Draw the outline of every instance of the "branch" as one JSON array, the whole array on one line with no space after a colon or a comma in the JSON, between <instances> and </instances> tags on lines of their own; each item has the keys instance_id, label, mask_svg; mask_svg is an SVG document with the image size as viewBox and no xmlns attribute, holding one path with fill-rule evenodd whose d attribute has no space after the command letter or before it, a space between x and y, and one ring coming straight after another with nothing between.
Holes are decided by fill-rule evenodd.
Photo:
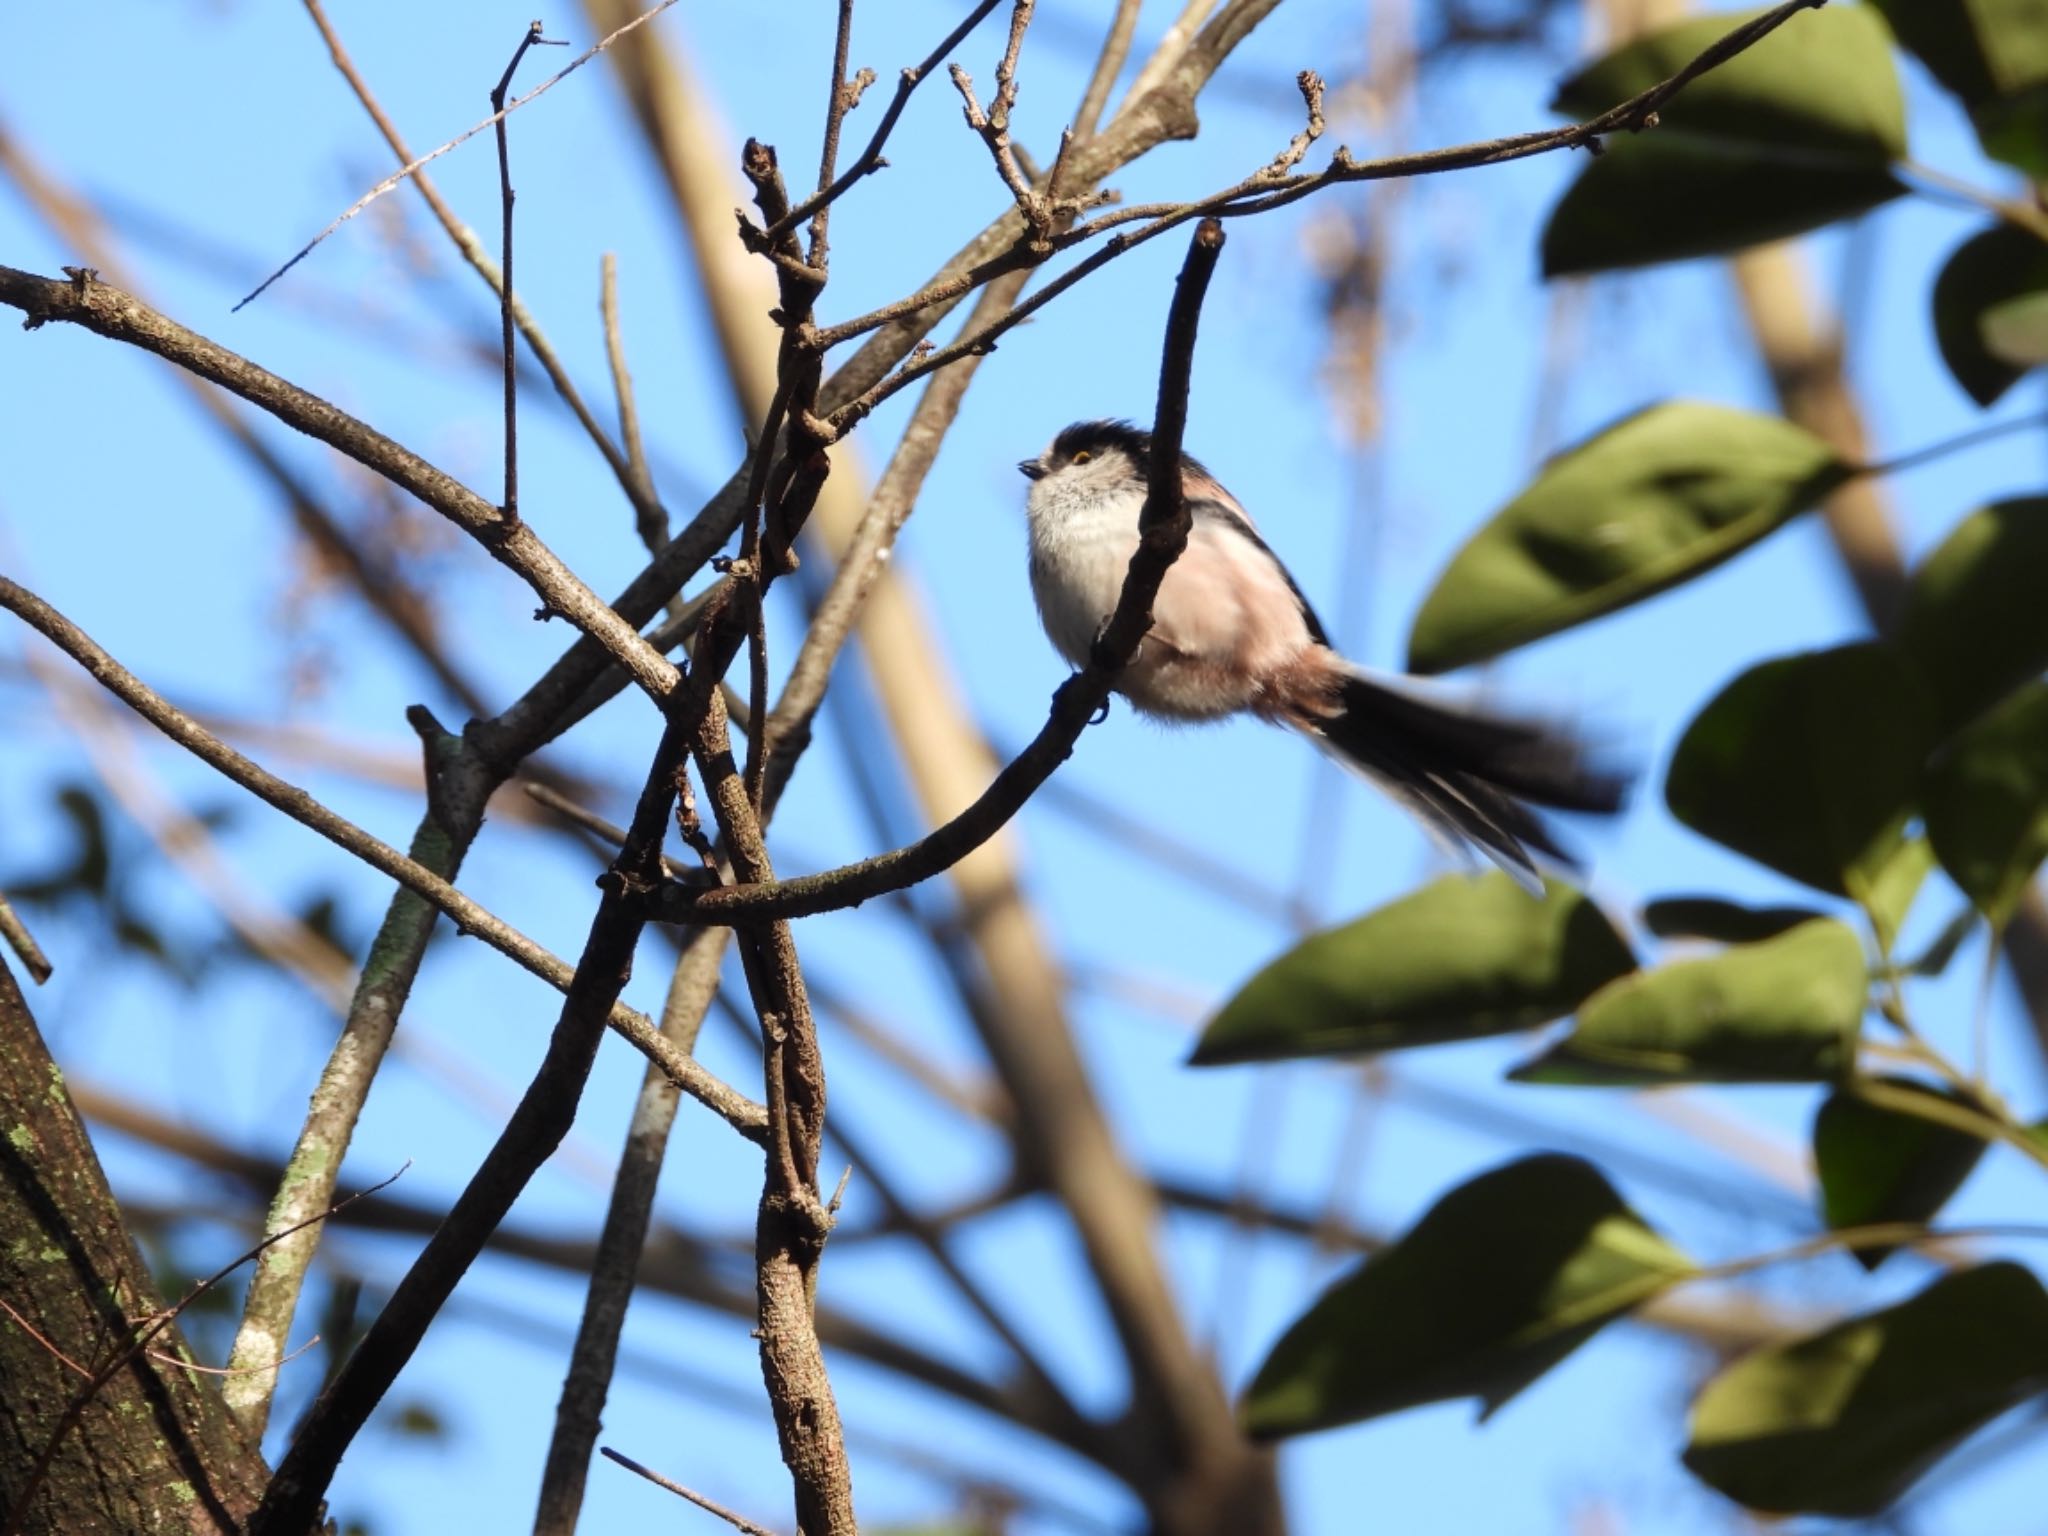
<instances>
[{"instance_id":1,"label":"branch","mask_svg":"<svg viewBox=\"0 0 2048 1536\"><path fill-rule=\"evenodd\" d=\"M1131 561L1117 606L1088 666L1063 683L1054 696L1048 722L974 804L918 842L838 870L762 885L743 885L696 893L668 884L659 893L659 917L666 922L737 923L800 916L857 905L877 895L906 888L945 870L996 834L1072 752L1083 730L1106 704L1118 671L1130 662L1151 624L1151 610L1163 579L1185 544L1189 524L1179 470L1194 346L1202 300L1225 240L1221 224L1207 219L1197 229L1181 272L1167 325L1147 496L1140 517L1141 541Z\"/></svg>"},{"instance_id":2,"label":"branch","mask_svg":"<svg viewBox=\"0 0 2048 1536\"><path fill-rule=\"evenodd\" d=\"M547 612L564 616L619 660L640 685L658 699L666 698L678 685L678 669L644 642L634 627L594 594L525 524L509 517L451 476L337 407L170 320L130 295L99 281L89 269L67 269L72 280L63 283L0 265L0 302L23 310L29 330L53 321L70 321L105 337L140 347L217 384L383 476L468 532L496 559L520 575L542 599Z\"/></svg>"},{"instance_id":3,"label":"branch","mask_svg":"<svg viewBox=\"0 0 2048 1536\"><path fill-rule=\"evenodd\" d=\"M598 424L537 321L515 291L509 300L514 322L559 395L609 465L642 522L667 519L650 479L645 478L629 431L622 453ZM348 54L325 12L321 0L302 0L330 53L331 59L401 165L410 165L416 158ZM503 297L509 285L475 233L457 217L423 169L414 171L411 181L462 257L497 297Z\"/></svg>"},{"instance_id":4,"label":"branch","mask_svg":"<svg viewBox=\"0 0 2048 1536\"><path fill-rule=\"evenodd\" d=\"M90 675L174 741L258 797L416 893L453 920L460 931L478 937L554 987L567 990L574 972L565 962L464 895L438 875L339 816L303 790L274 776L200 727L129 672L60 613L4 576L0 576L0 606L17 614L83 666ZM692 1061L678 1056L644 1015L622 1007L613 1010L610 1026L665 1069L681 1089L725 1119L750 1140L761 1140L766 1112Z\"/></svg>"},{"instance_id":5,"label":"branch","mask_svg":"<svg viewBox=\"0 0 2048 1536\"><path fill-rule=\"evenodd\" d=\"M343 1454L412 1355L454 1288L475 1262L518 1196L567 1134L609 1018L632 971L633 953L644 922L634 913L633 893L658 881L660 850L690 730L679 714L666 722L622 848L603 882L602 898L542 1062L500 1136L351 1355L314 1402L249 1524L249 1536L300 1536L317 1522L324 1496Z\"/></svg>"},{"instance_id":6,"label":"branch","mask_svg":"<svg viewBox=\"0 0 2048 1536\"><path fill-rule=\"evenodd\" d=\"M658 0L655 5L607 35L533 90L501 107L490 116L435 149L409 163L373 187L232 308L238 312L299 263L341 225L420 170L425 165L456 148L485 129L499 124L511 113L533 101L611 45L668 9L677 0Z\"/></svg>"},{"instance_id":7,"label":"branch","mask_svg":"<svg viewBox=\"0 0 2048 1536\"><path fill-rule=\"evenodd\" d=\"M591 1450L596 1443L628 1306L642 1271L656 1191L678 1103L676 1089L651 1063L639 1091L613 1183L604 1224L591 1260L586 1301L570 1355L544 1467L534 1526L535 1536L574 1536L586 1486ZM662 1018L662 1035L689 1057L716 989L729 934L702 928L689 936L676 963Z\"/></svg>"},{"instance_id":8,"label":"branch","mask_svg":"<svg viewBox=\"0 0 2048 1536\"><path fill-rule=\"evenodd\" d=\"M769 1529L749 1520L724 1506L662 1475L609 1447L600 1447L601 1454L613 1462L716 1516L747 1536L776 1536Z\"/></svg>"},{"instance_id":9,"label":"branch","mask_svg":"<svg viewBox=\"0 0 2048 1536\"><path fill-rule=\"evenodd\" d=\"M28 971L37 986L45 983L53 973L53 968L33 936L6 898L4 892L0 892L0 935Z\"/></svg>"},{"instance_id":10,"label":"branch","mask_svg":"<svg viewBox=\"0 0 2048 1536\"><path fill-rule=\"evenodd\" d=\"M918 64L901 70L896 91L875 132L859 157L837 178L770 224L760 235L764 244L772 244L800 223L834 204L857 181L890 163L881 154L911 95L932 70L999 4L1001 0L979 0L964 19Z\"/></svg>"},{"instance_id":11,"label":"branch","mask_svg":"<svg viewBox=\"0 0 2048 1536\"><path fill-rule=\"evenodd\" d=\"M1017 237L905 299L818 332L817 344L824 349L960 296L1003 272L1036 264L1111 230L1138 223L1022 305L1002 323L920 358L875 384L833 416L833 425L843 429L910 382L963 356L988 350L993 340L1109 260L1189 220L1202 217L1241 217L1267 212L1339 184L1436 174L1513 161L1562 149L1590 147L1609 134L1654 128L1659 110L1690 81L1749 48L1801 10L1816 8L1826 0L1785 0L1778 7L1735 28L1669 78L1585 122L1368 161L1356 161L1341 147L1328 168L1308 175L1286 175L1293 150L1234 185L1191 202L1136 205L1101 216L1039 242ZM1079 166L1092 159L1089 144L1073 152Z\"/></svg>"},{"instance_id":12,"label":"branch","mask_svg":"<svg viewBox=\"0 0 2048 1536\"><path fill-rule=\"evenodd\" d=\"M490 97L495 116L495 133L501 197L501 238L502 242L500 298L504 412L504 492L501 509L508 522L518 520L517 445L517 355L513 309L514 257L514 208L516 199L509 170L509 143L505 104L511 81L528 48L537 45L562 45L542 37L542 22L534 19L528 27Z\"/></svg>"}]
</instances>

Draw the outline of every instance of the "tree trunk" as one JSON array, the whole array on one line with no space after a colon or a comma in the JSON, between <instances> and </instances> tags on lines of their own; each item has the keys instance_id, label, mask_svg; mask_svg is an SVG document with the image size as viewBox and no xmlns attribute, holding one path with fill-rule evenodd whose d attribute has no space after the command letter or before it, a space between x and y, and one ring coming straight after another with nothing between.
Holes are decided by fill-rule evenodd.
<instances>
[{"instance_id":1,"label":"tree trunk","mask_svg":"<svg viewBox=\"0 0 2048 1536\"><path fill-rule=\"evenodd\" d=\"M239 1433L210 1378L167 1361L188 1357L175 1323L154 1332L145 1351L132 1346L163 1303L122 1221L84 1127L12 974L0 963L0 1304L0 1531L14 1536L135 1536L139 1533L221 1533L237 1532L268 1479L260 1454Z\"/></svg>"}]
</instances>

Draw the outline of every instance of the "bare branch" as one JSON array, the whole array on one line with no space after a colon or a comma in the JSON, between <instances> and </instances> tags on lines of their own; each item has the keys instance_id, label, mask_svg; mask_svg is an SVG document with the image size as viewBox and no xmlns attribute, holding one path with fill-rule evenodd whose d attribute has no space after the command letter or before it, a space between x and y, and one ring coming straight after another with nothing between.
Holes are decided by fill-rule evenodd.
<instances>
[{"instance_id":1,"label":"bare branch","mask_svg":"<svg viewBox=\"0 0 2048 1536\"><path fill-rule=\"evenodd\" d=\"M768 1528L757 1524L716 1502L652 1470L609 1447L601 1447L601 1454L615 1463L720 1518L747 1536L776 1536Z\"/></svg>"},{"instance_id":2,"label":"bare branch","mask_svg":"<svg viewBox=\"0 0 2048 1536\"><path fill-rule=\"evenodd\" d=\"M591 1262L586 1300L565 1376L542 1478L534 1525L535 1536L573 1536L587 1481L590 1453L597 1439L628 1306L640 1273L652 1220L654 1198L678 1104L676 1089L652 1064L640 1087L615 1176L605 1221ZM716 989L728 934L706 929L690 934L677 961L663 1013L661 1032L683 1055L690 1055Z\"/></svg>"},{"instance_id":3,"label":"bare branch","mask_svg":"<svg viewBox=\"0 0 2048 1536\"><path fill-rule=\"evenodd\" d=\"M299 1536L314 1524L341 1457L415 1350L456 1285L469 1270L518 1196L568 1132L605 1028L632 971L634 949L644 921L634 913L633 893L659 881L659 852L691 728L679 713L667 719L624 844L602 884L602 898L542 1062L500 1136L353 1352L316 1399L249 1524L249 1536Z\"/></svg>"},{"instance_id":4,"label":"bare branch","mask_svg":"<svg viewBox=\"0 0 2048 1536\"><path fill-rule=\"evenodd\" d=\"M1118 6L1072 125L1073 136L1083 139L1093 136L1101 119L1109 95L1127 59L1143 0L1118 0ZM1059 178L1055 175L1050 190L1057 192Z\"/></svg>"},{"instance_id":5,"label":"bare branch","mask_svg":"<svg viewBox=\"0 0 2048 1536\"><path fill-rule=\"evenodd\" d=\"M541 21L531 21L490 98L495 116L495 133L501 197L501 238L502 242L500 299L504 408L504 492L501 508L506 520L518 519L517 440L517 356L512 298L514 290L514 216L515 194L510 178L508 128L505 109L506 95L518 66L531 45L563 45L543 37Z\"/></svg>"},{"instance_id":6,"label":"bare branch","mask_svg":"<svg viewBox=\"0 0 2048 1536\"><path fill-rule=\"evenodd\" d=\"M937 66L1002 0L979 0L965 17L920 64L904 68L900 73L896 92L869 142L855 162L828 185L800 203L762 231L762 242L772 244L803 220L814 216L838 200L855 182L888 164L882 153L912 93Z\"/></svg>"},{"instance_id":7,"label":"bare branch","mask_svg":"<svg viewBox=\"0 0 2048 1536\"><path fill-rule=\"evenodd\" d=\"M53 973L52 966L32 935L6 898L4 892L0 892L0 936L21 961L37 985L45 983Z\"/></svg>"},{"instance_id":8,"label":"bare branch","mask_svg":"<svg viewBox=\"0 0 2048 1536\"><path fill-rule=\"evenodd\" d=\"M524 523L509 518L469 488L409 450L327 402L171 320L84 269L68 269L72 281L60 282L0 265L0 302L24 311L29 329L54 321L70 321L105 337L141 347L225 388L382 475L470 533L495 558L522 576L551 612L561 614L601 644L656 698L666 698L679 684L678 669L643 641L634 627L594 594Z\"/></svg>"},{"instance_id":9,"label":"bare branch","mask_svg":"<svg viewBox=\"0 0 2048 1536\"><path fill-rule=\"evenodd\" d=\"M645 467L636 463L630 440L622 453L597 422L534 316L514 291L509 299L515 324L557 392L607 462L642 522L667 520L649 478L634 472ZM330 58L402 166L414 161L413 153L354 64L325 13L322 0L302 0L330 53ZM509 284L474 232L458 218L424 170L415 170L411 181L460 254L497 297L503 297Z\"/></svg>"},{"instance_id":10,"label":"bare branch","mask_svg":"<svg viewBox=\"0 0 2048 1536\"><path fill-rule=\"evenodd\" d=\"M606 251L601 260L600 314L620 423L620 434L625 456L624 479L635 511L638 530L649 555L658 556L670 538L668 515L659 502L642 441L636 400L626 358L618 308L615 255Z\"/></svg>"},{"instance_id":11,"label":"bare branch","mask_svg":"<svg viewBox=\"0 0 2048 1536\"><path fill-rule=\"evenodd\" d=\"M1113 617L1096 646L1094 659L1056 692L1047 724L971 807L918 842L841 869L777 882L773 887L743 885L699 892L666 885L660 893L660 916L667 921L742 922L798 916L855 905L889 891L904 889L947 869L998 831L1068 756L1113 689L1116 673L1130 660L1151 623L1151 607L1163 578L1186 542L1186 521L1178 464L1200 304L1224 241L1221 223L1205 219L1192 239L1169 317L1156 420L1151 483L1140 521L1142 535Z\"/></svg>"},{"instance_id":12,"label":"bare branch","mask_svg":"<svg viewBox=\"0 0 2048 1536\"><path fill-rule=\"evenodd\" d=\"M566 963L471 900L439 876L334 813L304 791L271 774L207 732L132 675L70 621L33 594L0 575L0 604L32 625L84 667L90 675L173 740L241 786L417 894L453 920L462 932L479 937L538 977L565 991L574 974ZM666 1071L683 1091L725 1119L749 1139L759 1141L765 1132L765 1112L693 1061L678 1056L645 1016L620 1006L611 1013L610 1025Z\"/></svg>"},{"instance_id":13,"label":"bare branch","mask_svg":"<svg viewBox=\"0 0 2048 1536\"><path fill-rule=\"evenodd\" d=\"M430 152L415 159L373 187L232 308L238 312L299 263L342 224L356 216L381 196L395 188L425 165L456 148L485 129L495 126L511 113L530 103L611 45L672 6L677 0L657 0L656 4L600 40L565 67L524 95L497 109L493 114Z\"/></svg>"}]
</instances>

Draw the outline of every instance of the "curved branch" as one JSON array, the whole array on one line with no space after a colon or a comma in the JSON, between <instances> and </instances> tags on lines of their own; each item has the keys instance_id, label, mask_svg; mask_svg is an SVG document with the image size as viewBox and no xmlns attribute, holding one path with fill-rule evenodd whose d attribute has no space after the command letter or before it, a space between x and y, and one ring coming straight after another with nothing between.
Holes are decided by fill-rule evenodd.
<instances>
[{"instance_id":1,"label":"curved branch","mask_svg":"<svg viewBox=\"0 0 2048 1536\"><path fill-rule=\"evenodd\" d=\"M4 576L0 576L0 607L13 611L83 666L90 675L174 741L258 797L416 893L453 919L460 931L476 936L559 990L568 990L574 970L564 961L479 905L435 873L333 812L307 792L268 772L204 729L138 679L53 607ZM678 1087L758 1143L765 1136L765 1110L675 1049L645 1016L620 1005L611 1010L609 1025L665 1070Z\"/></svg>"},{"instance_id":2,"label":"curved branch","mask_svg":"<svg viewBox=\"0 0 2048 1536\"><path fill-rule=\"evenodd\" d=\"M971 806L918 842L868 860L814 876L695 892L669 883L654 898L660 920L731 924L799 916L857 905L875 896L909 887L945 870L996 834L1071 753L1082 732L1107 702L1117 674L1134 656L1152 621L1152 607L1164 577L1185 546L1189 524L1179 467L1200 307L1226 238L1218 220L1206 218L1196 230L1177 284L1166 331L1154 428L1150 484L1140 518L1141 543L1132 558L1116 610L1096 646L1092 662L1057 689L1046 725Z\"/></svg>"}]
</instances>

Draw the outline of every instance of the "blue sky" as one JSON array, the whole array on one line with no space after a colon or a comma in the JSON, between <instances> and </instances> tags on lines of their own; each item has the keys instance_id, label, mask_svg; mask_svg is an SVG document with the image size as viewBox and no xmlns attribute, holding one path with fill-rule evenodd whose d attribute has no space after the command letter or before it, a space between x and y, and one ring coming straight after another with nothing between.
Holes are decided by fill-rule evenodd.
<instances>
[{"instance_id":1,"label":"blue sky","mask_svg":"<svg viewBox=\"0 0 2048 1536\"><path fill-rule=\"evenodd\" d=\"M1463 537L1527 479L1541 419L1569 443L1637 405L1680 394L1767 409L1767 387L1712 263L1594 284L1560 375L1546 380L1536 233L1574 163L1557 157L1413 184L1393 235L1385 435L1368 465L1341 443L1318 379L1326 339L1303 249L1352 190L1234 226L1205 316L1187 441L1248 505L1358 660L1395 666L1420 597ZM408 196L385 199L243 313L228 306L389 167L297 6L128 2L80 18L54 6L15 15L0 72L0 124L54 175L142 233L123 246L164 310L392 432L489 495L497 484L498 385L467 351L495 339L495 313ZM1294 931L1230 892L1152 868L1048 802L1019 823L1028 885L1073 984L1073 1026L1132 1154L1154 1169L1228 1188L1248 1165L1269 1194L1397 1229L1457 1181L1531 1146L1583 1134L1708 1168L1725 1194L1689 1195L1616 1170L1645 1213L1705 1258L1777 1244L1796 1230L1741 1164L1687 1136L1663 1101L1497 1084L1526 1041L1485 1042L1393 1061L1396 1077L1480 1106L1458 1122L1398 1094L1350 1138L1356 1075L1323 1067L1185 1070L1191 1028ZM311 580L280 511L154 360L61 326L0 336L0 562L174 699L407 751L406 703L458 713L341 588ZM1282 1457L1300 1533L1397 1529L1550 1531L1604 1509L1630 1533L1724 1530L1734 1517L1672 1464L1698 1359L1662 1335L1616 1329L1481 1429L1462 1403L1302 1441ZM1030 611L1015 463L1073 418L1149 414L1177 239L1121 259L1006 340L970 392L900 548L974 710L998 743L1035 731L1062 670ZM1811 520L1696 584L1496 665L1489 688L1600 721L1644 766L1637 806L1614 827L1580 829L1592 889L1617 916L1678 890L1798 900L1788 883L1685 832L1660 807L1662 763L1692 710L1754 660L1857 636L1863 622ZM606 72L594 64L513 120L521 289L592 399L608 396L595 308L599 253L617 251L628 348L664 494L683 511L732 469L740 433L677 236ZM1398 814L1293 741L1249 723L1169 733L1115 709L1062 772L1065 782L1341 919L1412 888L1435 856ZM100 963L96 927L55 916L38 925L59 974L34 1002L66 1070L261 1151L288 1148L332 1024L293 983L242 970L187 995L140 963ZM581 1286L523 1265L483 1265L395 1394L444 1411L444 1442L366 1436L341 1471L334 1504L384 1535L526 1522ZM556 1007L547 989L476 946L442 936L347 1164L427 1202L459 1189L531 1068ZM1977 216L1910 198L1808 252L1817 291L1858 293L1850 357L1881 457L1939 440L1984 420L1942 370L1925 312L1928 280ZM615 1384L605 1440L760 1519L783 1518L786 1494L744 1324L646 1298L628 1323L630 1350L753 1395L737 1414L638 1370ZM835 213L830 318L901 294L1000 209L1006 197L941 80L917 97L880 173ZM1296 70L1343 78L1367 62L1361 5L1292 0L1230 61L1195 144L1169 146L1115 182L1132 202L1223 186L1270 157L1297 127ZM416 147L469 126L532 10L470 0L413 8L338 0L329 9L363 69ZM691 54L735 142L750 132L812 161L830 6L806 0L778 12L684 2L656 25ZM1235 1385L1335 1269L1296 1245L1176 1217L1164 1239L1187 1314ZM1087 1405L1112 1405L1121 1383L1070 1237L1029 1203L976 1226L963 1251ZM1136 1514L1087 1467L853 1362L834 1361L848 1423L1001 1471L1128 1529ZM922 943L882 910L806 921L806 960L944 1067L975 1071L975 1047ZM832 1030L833 1104L918 1196L966 1195L1000 1172L999 1146ZM615 591L641 564L629 513L573 424L529 394L522 471L525 515L594 588ZM431 526L411 571L444 607L454 648L502 705L566 643L512 578L450 532ZM62 844L49 797L90 770L14 663L29 642L1 630L0 698L17 726L0 741L0 876L42 867ZM597 898L580 852L499 819L464 868L463 888L559 953L575 953ZM914 1253L875 1243L830 1254L822 1296L975 1365L1002 1358ZM514 1212L524 1228L592 1233L641 1063L616 1040L604 1049L573 1138ZM357 935L382 913L383 882L250 801L221 840L244 880L284 906L332 891ZM1409 130L1417 147L1535 127L1573 39L1550 58L1478 59L1437 75ZM2019 435L1893 481L1901 541L1917 557L1972 505L2040 485L2038 440ZM682 1115L660 1208L692 1232L745 1232L758 1179L752 1152L706 1115ZM815 868L876 849L828 730L775 828L782 869ZM1097 6L1050 0L1026 54L1017 132L1046 149L1079 93ZM1927 1529L2029 1530L2041 1453L2018 1454L1928 1506ZM931 0L870 0L853 51L885 79L850 130L863 139L889 79L951 24ZM559 760L612 787L617 816L655 738L651 713L623 699L566 743ZM1688 1093L1683 1099L1798 1159L1811 1092ZM885 1453L856 1448L857 1494L875 1524L943 1514L944 1489ZM349 817L402 844L418 812L410 796L272 758ZM1994 185L1951 104L1908 72L1915 155ZM1913 1284L1911 1266L1867 1284L1839 1258L1767 1279L1784 1300L1860 1306ZM479 230L495 226L496 171L486 134L435 165L444 192ZM173 933L218 932L205 898L153 856L137 859L137 897ZM2003 982L1992 998L1996 1071L2023 1110L2039 1110L2041 1071ZM0 262L48 272L78 256L0 187ZM621 1471L593 1472L587 1526L689 1517ZM1958 1219L2025 1216L2038 1192L1996 1153L1954 1208ZM206 1187L111 1137L105 1155L124 1196L159 1201ZM1979 946L1924 1001L1931 1032L1963 1050ZM147 771L195 806L236 797L170 748L143 743ZM315 444L267 431L293 466L361 507L361 486ZM336 1253L377 1281L403 1272L406 1244L344 1235ZM751 1083L747 1051L714 1020L703 1053L721 1075ZM658 1009L668 952L650 939L628 1000ZM870 471L910 408L907 391L863 433ZM987 26L960 53L986 83L1000 42ZM1937 878L1912 931L1933 931L1956 900ZM586 38L579 11L544 15L551 35ZM772 636L786 659L798 632L784 608ZM2039 411L2030 383L1995 415ZM1360 518L1369 559L1343 555ZM243 1245L217 1228L202 1256ZM874 1214L856 1182L848 1219Z\"/></svg>"}]
</instances>

